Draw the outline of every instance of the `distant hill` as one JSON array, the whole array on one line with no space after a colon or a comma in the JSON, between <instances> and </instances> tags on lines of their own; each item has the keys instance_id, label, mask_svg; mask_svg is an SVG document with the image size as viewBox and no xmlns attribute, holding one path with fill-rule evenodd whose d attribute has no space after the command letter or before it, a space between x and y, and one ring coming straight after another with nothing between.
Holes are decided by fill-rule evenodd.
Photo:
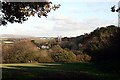
<instances>
[{"instance_id":1,"label":"distant hill","mask_svg":"<svg viewBox=\"0 0 120 80\"><path fill-rule=\"evenodd\" d=\"M33 38L33 36L24 35L20 35L10 34L1 34L0 37L3 38Z\"/></svg>"}]
</instances>

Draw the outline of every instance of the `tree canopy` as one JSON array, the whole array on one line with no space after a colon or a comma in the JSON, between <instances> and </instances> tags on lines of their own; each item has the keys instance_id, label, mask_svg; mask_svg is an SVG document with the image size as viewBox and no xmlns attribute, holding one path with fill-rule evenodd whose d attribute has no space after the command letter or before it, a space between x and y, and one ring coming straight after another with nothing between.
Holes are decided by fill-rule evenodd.
<instances>
[{"instance_id":1,"label":"tree canopy","mask_svg":"<svg viewBox=\"0 0 120 80\"><path fill-rule=\"evenodd\" d=\"M28 17L37 15L40 19L41 17L42 16L47 17L49 12L52 10L54 10L54 11L60 7L60 4L56 5L49 1L46 1L46 0L42 2L4 2L6 1L2 2L1 1L2 8L1 6L0 13L3 13L1 14L0 15L0 26L2 25L6 25L8 22L13 23L17 22L18 23L22 23L27 20L28 20Z\"/></svg>"}]
</instances>

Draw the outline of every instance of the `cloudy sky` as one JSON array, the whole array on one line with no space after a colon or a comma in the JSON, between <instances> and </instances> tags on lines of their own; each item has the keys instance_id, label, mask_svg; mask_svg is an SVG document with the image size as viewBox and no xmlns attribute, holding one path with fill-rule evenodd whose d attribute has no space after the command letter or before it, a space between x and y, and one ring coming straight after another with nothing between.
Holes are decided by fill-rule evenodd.
<instances>
[{"instance_id":1,"label":"cloudy sky","mask_svg":"<svg viewBox=\"0 0 120 80\"><path fill-rule=\"evenodd\" d=\"M0 34L12 34L23 35L27 35L43 37L49 37L64 36L62 37L68 36L66 37L78 36L85 33L88 33L99 27L102 27L110 25L117 25L118 21L118 14L116 13L112 13L110 10L111 6L116 5L118 5L118 1L115 2L111 0L101 1L94 1L94 0L90 2L91 1L83 0L50 0L54 3L57 4L61 4L61 6L58 10L54 11L52 11L48 14L48 18L42 17L43 18L34 17L30 17L28 21L27 21L22 24L15 23L13 24L9 24L6 26L0 26Z\"/></svg>"}]
</instances>

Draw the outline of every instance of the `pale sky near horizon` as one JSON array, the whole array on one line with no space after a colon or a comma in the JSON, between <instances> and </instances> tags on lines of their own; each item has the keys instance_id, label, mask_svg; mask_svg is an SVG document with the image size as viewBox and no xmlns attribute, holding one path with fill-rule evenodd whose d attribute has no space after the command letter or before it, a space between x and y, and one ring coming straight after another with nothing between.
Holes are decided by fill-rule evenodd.
<instances>
[{"instance_id":1,"label":"pale sky near horizon","mask_svg":"<svg viewBox=\"0 0 120 80\"><path fill-rule=\"evenodd\" d=\"M60 0L62 1L50 0L54 3L57 4L61 4L61 7L55 11L51 11L48 15L48 18L42 17L43 18L34 17L30 17L28 21L26 21L22 24L15 23L13 24L9 24L6 26L0 26L0 34L10 34L23 35L27 35L43 37L55 37L59 36L68 37L77 36L81 35L85 33L88 33L99 27L104 27L110 25L116 25L117 27L118 21L118 13L113 13L110 11L111 6L115 5L119 5L118 4L117 0L115 3L114 1L108 2L110 1L102 2L103 1L98 2L92 1L94 2L89 2L81 0L82 1L74 0L69 1L67 0Z\"/></svg>"}]
</instances>

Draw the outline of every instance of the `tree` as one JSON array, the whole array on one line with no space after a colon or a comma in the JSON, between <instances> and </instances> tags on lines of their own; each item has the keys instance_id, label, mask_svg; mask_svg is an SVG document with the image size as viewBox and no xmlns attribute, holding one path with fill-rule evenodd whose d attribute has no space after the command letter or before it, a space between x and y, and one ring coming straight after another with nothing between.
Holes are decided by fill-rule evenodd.
<instances>
[{"instance_id":1,"label":"tree","mask_svg":"<svg viewBox=\"0 0 120 80\"><path fill-rule=\"evenodd\" d=\"M18 41L20 42L16 42L13 44L12 45L4 44L2 48L3 60L4 63L16 63L27 62L25 63L35 61L36 57L36 54L38 51L37 47L29 41Z\"/></svg>"},{"instance_id":2,"label":"tree","mask_svg":"<svg viewBox=\"0 0 120 80\"><path fill-rule=\"evenodd\" d=\"M75 62L76 60L76 56L73 52L62 49L59 45L57 45L53 47L51 52L50 53L50 54L52 58L55 62Z\"/></svg>"},{"instance_id":3,"label":"tree","mask_svg":"<svg viewBox=\"0 0 120 80\"><path fill-rule=\"evenodd\" d=\"M9 22L12 23L18 22L16 23L22 23L27 20L28 20L28 17L33 16L35 16L36 13L38 17L41 18L41 16L47 17L49 12L52 10L54 10L54 11L60 7L60 3L59 5L53 5L52 7L52 2L48 1L49 0L45 0L42 2L7 2L3 1L5 2L0 2L2 6L2 9L1 7L0 11L2 14L0 16L0 27L1 25L5 25Z\"/></svg>"},{"instance_id":4,"label":"tree","mask_svg":"<svg viewBox=\"0 0 120 80\"><path fill-rule=\"evenodd\" d=\"M48 62L54 62L50 55L50 54L49 50L39 50L39 51L36 55L36 61L40 63L43 62L41 63Z\"/></svg>"}]
</instances>

